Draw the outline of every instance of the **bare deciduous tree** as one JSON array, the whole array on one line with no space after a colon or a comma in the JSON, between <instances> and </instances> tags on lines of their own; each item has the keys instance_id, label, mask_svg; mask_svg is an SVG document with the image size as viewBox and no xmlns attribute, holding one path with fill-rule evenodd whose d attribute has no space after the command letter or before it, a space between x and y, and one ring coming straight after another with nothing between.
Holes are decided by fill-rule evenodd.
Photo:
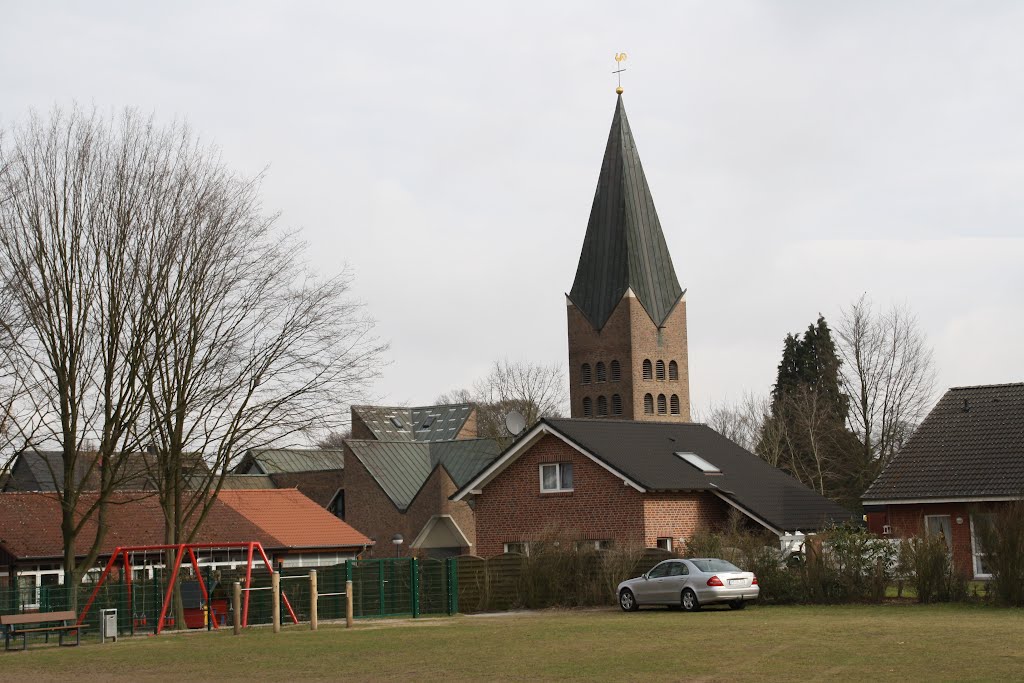
<instances>
[{"instance_id":1,"label":"bare deciduous tree","mask_svg":"<svg viewBox=\"0 0 1024 683\"><path fill-rule=\"evenodd\" d=\"M915 316L905 307L894 306L887 311L877 311L867 295L863 295L847 309L843 310L837 330L839 341L838 350L843 362L841 372L843 391L850 397L849 425L861 444L860 463L865 488L902 445L933 404L935 375L933 355Z\"/></svg>"},{"instance_id":2,"label":"bare deciduous tree","mask_svg":"<svg viewBox=\"0 0 1024 683\"><path fill-rule=\"evenodd\" d=\"M715 430L752 453L757 448L765 422L771 416L771 400L766 396L757 396L752 393L748 393L736 404L725 401L711 405L709 408L695 411L694 422L703 422Z\"/></svg>"}]
</instances>

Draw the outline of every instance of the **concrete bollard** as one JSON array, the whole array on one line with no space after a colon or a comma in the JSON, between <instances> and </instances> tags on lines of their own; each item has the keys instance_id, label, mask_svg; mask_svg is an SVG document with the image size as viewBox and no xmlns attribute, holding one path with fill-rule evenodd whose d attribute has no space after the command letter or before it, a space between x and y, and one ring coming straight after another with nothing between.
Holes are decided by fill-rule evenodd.
<instances>
[{"instance_id":1,"label":"concrete bollard","mask_svg":"<svg viewBox=\"0 0 1024 683\"><path fill-rule=\"evenodd\" d=\"M353 608L353 582L349 579L346 583L346 627L350 628L354 625Z\"/></svg>"},{"instance_id":2,"label":"concrete bollard","mask_svg":"<svg viewBox=\"0 0 1024 683\"><path fill-rule=\"evenodd\" d=\"M236 636L240 634L241 630L241 612L242 608L241 601L241 587L240 582L237 581L233 583L232 603L233 601L233 632Z\"/></svg>"},{"instance_id":3,"label":"concrete bollard","mask_svg":"<svg viewBox=\"0 0 1024 683\"><path fill-rule=\"evenodd\" d=\"M280 572L274 571L271 578L272 608L272 621L273 633L279 633L281 629L280 606Z\"/></svg>"},{"instance_id":4,"label":"concrete bollard","mask_svg":"<svg viewBox=\"0 0 1024 683\"><path fill-rule=\"evenodd\" d=\"M317 570L311 570L309 574L310 586L310 624L311 630L316 631L318 628L318 595L317 574Z\"/></svg>"}]
</instances>

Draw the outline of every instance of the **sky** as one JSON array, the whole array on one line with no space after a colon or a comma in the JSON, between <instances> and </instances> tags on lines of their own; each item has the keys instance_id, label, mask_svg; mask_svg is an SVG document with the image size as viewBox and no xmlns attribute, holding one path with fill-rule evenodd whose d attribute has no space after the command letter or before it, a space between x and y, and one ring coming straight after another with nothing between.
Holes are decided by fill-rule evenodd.
<instances>
[{"instance_id":1,"label":"sky","mask_svg":"<svg viewBox=\"0 0 1024 683\"><path fill-rule=\"evenodd\" d=\"M311 267L327 276L351 268L354 294L377 322L376 335L392 344L371 398L389 404L429 404L442 392L472 384L497 359L567 364L565 297L574 277L615 102L614 53L626 52L625 105L681 284L687 291L691 396L696 409L770 391L786 333L802 331L821 314L831 321L864 292L880 306L904 305L914 312L935 354L938 388L1024 380L1024 3L920 1L606 2L229 2L6 2L0 24L0 128L23 121L28 112L78 103L107 113L134 106L164 121L186 120L204 140L219 146L228 165L247 176L266 171L262 194L266 211L280 212L281 229L300 229Z\"/></svg>"}]
</instances>

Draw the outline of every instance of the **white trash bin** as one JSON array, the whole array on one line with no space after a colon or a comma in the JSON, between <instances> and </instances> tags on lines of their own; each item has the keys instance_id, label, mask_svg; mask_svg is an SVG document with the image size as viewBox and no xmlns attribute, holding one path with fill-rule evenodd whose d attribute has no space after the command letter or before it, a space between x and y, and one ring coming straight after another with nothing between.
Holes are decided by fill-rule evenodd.
<instances>
[{"instance_id":1,"label":"white trash bin","mask_svg":"<svg viewBox=\"0 0 1024 683\"><path fill-rule=\"evenodd\" d=\"M109 639L116 642L118 637L117 609L102 609L100 612L100 627L101 643L105 643Z\"/></svg>"}]
</instances>

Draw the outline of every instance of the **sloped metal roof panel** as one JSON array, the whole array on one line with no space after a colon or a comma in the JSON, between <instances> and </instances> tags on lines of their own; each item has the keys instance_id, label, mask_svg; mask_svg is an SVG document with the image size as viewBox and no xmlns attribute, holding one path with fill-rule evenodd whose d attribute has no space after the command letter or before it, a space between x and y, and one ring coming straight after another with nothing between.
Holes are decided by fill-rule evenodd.
<instances>
[{"instance_id":1,"label":"sloped metal roof panel","mask_svg":"<svg viewBox=\"0 0 1024 683\"><path fill-rule=\"evenodd\" d=\"M303 472L336 470L344 468L344 449L253 449L250 453L265 474L271 474L289 472Z\"/></svg>"}]
</instances>

